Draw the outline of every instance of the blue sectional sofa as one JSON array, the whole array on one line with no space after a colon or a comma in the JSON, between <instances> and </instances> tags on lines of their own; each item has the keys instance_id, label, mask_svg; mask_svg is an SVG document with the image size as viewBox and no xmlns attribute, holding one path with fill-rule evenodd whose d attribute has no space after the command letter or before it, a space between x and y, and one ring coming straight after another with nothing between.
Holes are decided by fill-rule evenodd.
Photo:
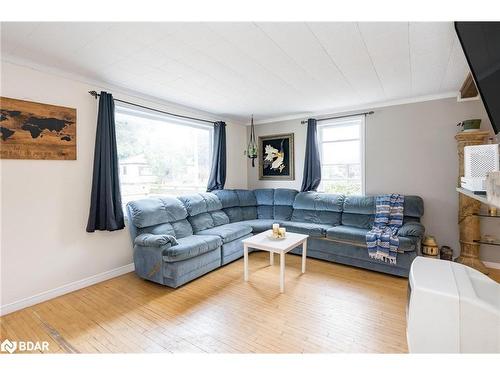
<instances>
[{"instance_id":1,"label":"blue sectional sofa","mask_svg":"<svg viewBox=\"0 0 500 375\"><path fill-rule=\"evenodd\" d=\"M253 190L223 190L177 197L156 197L132 201L127 204L128 224L134 247L134 260L136 273L142 278L175 288L202 275L243 256L242 239L271 228L273 223L278 223L289 231L308 235L308 257L341 263L395 275L407 277L411 263L419 253L424 232L420 219L424 214L423 200L416 196L405 196L404 222L399 231L400 247L403 253L398 254L396 266L369 258L365 241L366 232L372 227L375 211L375 196L348 196L311 192L300 192L290 189L257 189ZM295 254L301 254L301 247L291 250Z\"/></svg>"}]
</instances>

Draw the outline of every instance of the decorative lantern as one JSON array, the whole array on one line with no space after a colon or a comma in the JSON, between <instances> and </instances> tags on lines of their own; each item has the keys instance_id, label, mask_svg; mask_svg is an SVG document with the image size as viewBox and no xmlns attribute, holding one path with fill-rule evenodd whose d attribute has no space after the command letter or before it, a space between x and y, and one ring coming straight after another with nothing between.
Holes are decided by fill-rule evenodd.
<instances>
[{"instance_id":1,"label":"decorative lantern","mask_svg":"<svg viewBox=\"0 0 500 375\"><path fill-rule=\"evenodd\" d=\"M251 159L252 161L252 167L256 167L254 162L258 155L257 148L255 133L253 118L253 114L251 118L251 122L250 139L247 148L247 157Z\"/></svg>"},{"instance_id":2,"label":"decorative lantern","mask_svg":"<svg viewBox=\"0 0 500 375\"><path fill-rule=\"evenodd\" d=\"M453 250L448 246L442 246L440 250L440 259L451 261L453 260Z\"/></svg>"},{"instance_id":3,"label":"decorative lantern","mask_svg":"<svg viewBox=\"0 0 500 375\"><path fill-rule=\"evenodd\" d=\"M434 237L432 236L426 236L422 244L422 251L424 255L429 256L438 256L439 254L439 248L437 243Z\"/></svg>"}]
</instances>

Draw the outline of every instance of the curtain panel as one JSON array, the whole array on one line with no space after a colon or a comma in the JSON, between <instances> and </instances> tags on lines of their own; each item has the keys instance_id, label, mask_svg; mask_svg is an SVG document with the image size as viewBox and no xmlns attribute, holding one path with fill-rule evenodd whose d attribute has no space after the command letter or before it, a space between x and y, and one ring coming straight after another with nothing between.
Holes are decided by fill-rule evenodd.
<instances>
[{"instance_id":1,"label":"curtain panel","mask_svg":"<svg viewBox=\"0 0 500 375\"><path fill-rule=\"evenodd\" d=\"M115 127L114 104L113 96L103 91L100 93L95 145L90 209L86 232L94 232L95 230L106 231L113 231L125 228L124 222L119 181L118 162Z\"/></svg>"},{"instance_id":2,"label":"curtain panel","mask_svg":"<svg viewBox=\"0 0 500 375\"><path fill-rule=\"evenodd\" d=\"M302 192L309 191L316 191L321 181L321 166L317 132L317 119L307 119L307 134L305 156L303 178L301 189Z\"/></svg>"},{"instance_id":3,"label":"curtain panel","mask_svg":"<svg viewBox=\"0 0 500 375\"><path fill-rule=\"evenodd\" d=\"M220 121L214 123L213 153L211 170L207 186L207 191L220 190L224 188L226 177L226 132L225 130L226 126L225 122Z\"/></svg>"}]
</instances>

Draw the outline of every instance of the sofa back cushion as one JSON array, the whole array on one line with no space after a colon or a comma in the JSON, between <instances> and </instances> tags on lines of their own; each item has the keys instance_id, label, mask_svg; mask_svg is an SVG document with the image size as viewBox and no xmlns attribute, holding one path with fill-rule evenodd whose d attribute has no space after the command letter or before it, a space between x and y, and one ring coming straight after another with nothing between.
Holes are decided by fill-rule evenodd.
<instances>
[{"instance_id":1,"label":"sofa back cushion","mask_svg":"<svg viewBox=\"0 0 500 375\"><path fill-rule=\"evenodd\" d=\"M414 220L410 220L410 218L419 220L424 214L424 204L423 199L419 196L409 195L405 197L404 208L404 214L405 218L409 221L416 221Z\"/></svg>"},{"instance_id":2,"label":"sofa back cushion","mask_svg":"<svg viewBox=\"0 0 500 375\"><path fill-rule=\"evenodd\" d=\"M273 218L277 220L284 220L288 221L291 220L293 211L293 204L298 191L293 189L288 189L278 188L274 190L274 197Z\"/></svg>"},{"instance_id":3,"label":"sofa back cushion","mask_svg":"<svg viewBox=\"0 0 500 375\"><path fill-rule=\"evenodd\" d=\"M238 196L234 190L231 190L226 189L222 190L216 190L212 192L212 193L218 197L222 205L223 209L231 207L235 207L239 206L239 200Z\"/></svg>"},{"instance_id":4,"label":"sofa back cushion","mask_svg":"<svg viewBox=\"0 0 500 375\"><path fill-rule=\"evenodd\" d=\"M239 201L239 205L241 208L241 214L242 220L250 220L257 219L257 200L253 190L246 190L238 189L234 190L238 197Z\"/></svg>"},{"instance_id":5,"label":"sofa back cushion","mask_svg":"<svg viewBox=\"0 0 500 375\"><path fill-rule=\"evenodd\" d=\"M371 196L346 196L344 200L344 204L342 216L342 224L359 228L371 229L373 225L375 214L375 197Z\"/></svg>"},{"instance_id":6,"label":"sofa back cushion","mask_svg":"<svg viewBox=\"0 0 500 375\"><path fill-rule=\"evenodd\" d=\"M254 192L256 198L257 208L257 219L274 219L274 213L273 211L274 207L274 189L255 189Z\"/></svg>"},{"instance_id":7,"label":"sofa back cushion","mask_svg":"<svg viewBox=\"0 0 500 375\"><path fill-rule=\"evenodd\" d=\"M293 205L293 210L291 220L299 222L306 222L320 224L339 225L341 221L341 214L343 206L344 196L342 195L322 193L312 192L301 192L296 195Z\"/></svg>"},{"instance_id":8,"label":"sofa back cushion","mask_svg":"<svg viewBox=\"0 0 500 375\"><path fill-rule=\"evenodd\" d=\"M178 199L173 197L166 196L164 197L157 197L147 198L129 202L127 205L130 231L134 240L136 235L144 233L173 235L177 238L182 238L190 235L193 233L191 225L186 219L188 214L186 209L182 202Z\"/></svg>"},{"instance_id":9,"label":"sofa back cushion","mask_svg":"<svg viewBox=\"0 0 500 375\"><path fill-rule=\"evenodd\" d=\"M180 195L179 199L184 205L186 209L189 216L195 216L199 214L218 210L222 210L222 204L218 197L214 194L210 193L197 193L189 195L181 196Z\"/></svg>"},{"instance_id":10,"label":"sofa back cushion","mask_svg":"<svg viewBox=\"0 0 500 375\"><path fill-rule=\"evenodd\" d=\"M136 227L141 228L164 223L171 222L187 218L187 211L181 201L173 197L166 196L164 197L152 197L129 202L127 205L129 208L130 217L129 218Z\"/></svg>"},{"instance_id":11,"label":"sofa back cushion","mask_svg":"<svg viewBox=\"0 0 500 375\"><path fill-rule=\"evenodd\" d=\"M256 206L257 204L256 198L254 192L251 190L236 189L234 191L236 194L238 198L240 208L241 207Z\"/></svg>"},{"instance_id":12,"label":"sofa back cushion","mask_svg":"<svg viewBox=\"0 0 500 375\"><path fill-rule=\"evenodd\" d=\"M212 192L217 196L221 202L223 211L226 215L231 223L243 220L243 216L240 204L238 195L235 190L223 189L225 190L219 190Z\"/></svg>"},{"instance_id":13,"label":"sofa back cushion","mask_svg":"<svg viewBox=\"0 0 500 375\"><path fill-rule=\"evenodd\" d=\"M249 206L245 207L241 207L242 216L242 220L250 220L257 219L257 208L254 206Z\"/></svg>"},{"instance_id":14,"label":"sofa back cushion","mask_svg":"<svg viewBox=\"0 0 500 375\"><path fill-rule=\"evenodd\" d=\"M257 200L256 196L252 190L237 189L233 190L224 189L212 192L218 197L222 204L222 209L231 223L246 220L256 219L258 217L257 210Z\"/></svg>"},{"instance_id":15,"label":"sofa back cushion","mask_svg":"<svg viewBox=\"0 0 500 375\"><path fill-rule=\"evenodd\" d=\"M242 209L241 207L229 207L222 210L225 212L229 219L230 223L241 221L243 220L243 216Z\"/></svg>"},{"instance_id":16,"label":"sofa back cushion","mask_svg":"<svg viewBox=\"0 0 500 375\"><path fill-rule=\"evenodd\" d=\"M372 228L376 211L376 196L346 196L344 200L344 204L342 216L342 224L345 225L361 228L371 229ZM421 197L409 195L405 196L404 209L404 215L403 222L420 221L420 219L424 213L423 201Z\"/></svg>"},{"instance_id":17,"label":"sofa back cushion","mask_svg":"<svg viewBox=\"0 0 500 375\"><path fill-rule=\"evenodd\" d=\"M193 230L191 225L187 219L183 219L181 220L169 223L165 223L148 227L142 228L137 228L137 235L145 233L152 234L165 234L174 236L177 239L183 238L189 236L193 234Z\"/></svg>"},{"instance_id":18,"label":"sofa back cushion","mask_svg":"<svg viewBox=\"0 0 500 375\"><path fill-rule=\"evenodd\" d=\"M179 197L179 199L184 205L188 214L188 220L192 227L194 233L220 225L229 223L229 218L223 210L222 212L222 203L216 194L208 193L199 193Z\"/></svg>"}]
</instances>

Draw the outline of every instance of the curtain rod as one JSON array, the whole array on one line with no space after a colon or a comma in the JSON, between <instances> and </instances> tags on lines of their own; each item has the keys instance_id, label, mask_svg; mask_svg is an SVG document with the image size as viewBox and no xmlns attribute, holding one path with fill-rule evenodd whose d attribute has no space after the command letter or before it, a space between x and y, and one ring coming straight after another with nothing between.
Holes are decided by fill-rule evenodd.
<instances>
[{"instance_id":1,"label":"curtain rod","mask_svg":"<svg viewBox=\"0 0 500 375\"><path fill-rule=\"evenodd\" d=\"M182 115L172 113L145 106L138 104L114 98L114 101L123 103L149 110L157 112L171 116L198 121L214 124L215 121L212 121L193 117ZM95 98L96 99L101 95L95 91L89 91L89 94Z\"/></svg>"},{"instance_id":2,"label":"curtain rod","mask_svg":"<svg viewBox=\"0 0 500 375\"><path fill-rule=\"evenodd\" d=\"M321 121L337 119L343 118L352 117L363 115L370 115L374 113L374 111L368 111L370 112L365 112L352 114L339 116L326 118L319 119L317 120L318 122ZM301 124L307 124L307 120L303 120L302 122L301 120Z\"/></svg>"}]
</instances>

